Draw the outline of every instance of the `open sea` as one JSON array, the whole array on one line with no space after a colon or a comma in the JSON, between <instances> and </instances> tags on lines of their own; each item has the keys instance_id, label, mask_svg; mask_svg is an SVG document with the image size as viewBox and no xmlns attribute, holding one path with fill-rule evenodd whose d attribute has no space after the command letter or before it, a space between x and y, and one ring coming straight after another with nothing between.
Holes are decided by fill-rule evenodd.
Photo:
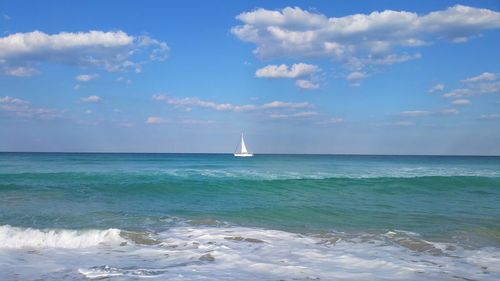
<instances>
[{"instance_id":1,"label":"open sea","mask_svg":"<svg viewBox=\"0 0 500 281\"><path fill-rule=\"evenodd\" d=\"M118 280L285 280L500 280L500 157L301 155L257 155L251 158L236 158L228 154L89 154L67 153L0 153L0 280L84 280L95 279Z\"/></svg>"}]
</instances>

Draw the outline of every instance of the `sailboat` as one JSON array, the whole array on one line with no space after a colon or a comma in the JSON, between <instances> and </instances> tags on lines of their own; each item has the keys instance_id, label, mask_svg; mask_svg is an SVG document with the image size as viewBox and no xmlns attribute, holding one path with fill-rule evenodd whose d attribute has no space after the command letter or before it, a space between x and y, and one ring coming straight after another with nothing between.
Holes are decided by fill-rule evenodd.
<instances>
[{"instance_id":1,"label":"sailboat","mask_svg":"<svg viewBox=\"0 0 500 281\"><path fill-rule=\"evenodd\" d=\"M234 155L236 157L252 157L253 155L253 153L248 152L244 141L243 134L241 134L241 141L239 146L240 150L235 152Z\"/></svg>"}]
</instances>

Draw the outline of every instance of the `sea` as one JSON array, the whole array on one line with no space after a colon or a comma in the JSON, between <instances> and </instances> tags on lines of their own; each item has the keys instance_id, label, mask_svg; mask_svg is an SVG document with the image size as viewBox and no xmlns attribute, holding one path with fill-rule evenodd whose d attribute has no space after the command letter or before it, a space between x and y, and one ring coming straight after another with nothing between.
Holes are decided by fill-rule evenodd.
<instances>
[{"instance_id":1,"label":"sea","mask_svg":"<svg viewBox=\"0 0 500 281\"><path fill-rule=\"evenodd\" d=\"M228 154L11 153L0 153L0 280L267 280L271 281L290 280L500 280L500 157L451 156L290 155L256 155L250 158L238 158Z\"/></svg>"}]
</instances>

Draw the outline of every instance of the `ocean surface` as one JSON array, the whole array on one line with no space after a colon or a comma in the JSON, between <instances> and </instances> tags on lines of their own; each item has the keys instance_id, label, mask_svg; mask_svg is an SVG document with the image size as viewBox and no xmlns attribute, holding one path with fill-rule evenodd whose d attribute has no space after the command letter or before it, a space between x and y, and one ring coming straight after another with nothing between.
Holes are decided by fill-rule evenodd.
<instances>
[{"instance_id":1,"label":"ocean surface","mask_svg":"<svg viewBox=\"0 0 500 281\"><path fill-rule=\"evenodd\" d=\"M0 153L0 280L84 280L95 279L118 280L297 280L500 280L500 157L387 156L309 155L257 155L252 158L239 158L222 154L132 154Z\"/></svg>"}]
</instances>

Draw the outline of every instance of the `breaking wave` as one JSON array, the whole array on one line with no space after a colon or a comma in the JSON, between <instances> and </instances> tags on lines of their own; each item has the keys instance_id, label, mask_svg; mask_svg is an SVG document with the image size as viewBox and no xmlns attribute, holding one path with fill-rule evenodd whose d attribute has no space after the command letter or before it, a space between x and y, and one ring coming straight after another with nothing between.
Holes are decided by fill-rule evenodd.
<instances>
[{"instance_id":1,"label":"breaking wave","mask_svg":"<svg viewBox=\"0 0 500 281\"><path fill-rule=\"evenodd\" d=\"M0 248L16 249L25 248L64 248L68 249L92 247L102 244L119 244L125 241L120 235L120 229L94 230L51 230L53 229L42 230L30 228L25 228L13 227L8 225L0 226Z\"/></svg>"},{"instance_id":2,"label":"breaking wave","mask_svg":"<svg viewBox=\"0 0 500 281\"><path fill-rule=\"evenodd\" d=\"M181 277L182 280L392 280L447 280L451 279L498 280L500 271L496 265L500 263L500 252L498 248L466 249L454 244L428 241L416 233L394 230L381 233L350 233L338 232L303 234L269 229L227 226L211 226L195 224L185 224L160 232L134 232L115 229L101 230L42 230L4 226L0 226L0 251L9 251L9 255L0 255L0 269L6 278L18 276L19 272L11 272L20 258L30 260L33 271L22 272L21 277L27 279L40 274L40 268L48 272L43 276L50 279L57 279L69 272L90 279L119 277L126 280L144 277L161 280ZM30 248L37 248L36 256L31 252ZM44 251L52 251L50 255L44 255Z\"/></svg>"}]
</instances>

